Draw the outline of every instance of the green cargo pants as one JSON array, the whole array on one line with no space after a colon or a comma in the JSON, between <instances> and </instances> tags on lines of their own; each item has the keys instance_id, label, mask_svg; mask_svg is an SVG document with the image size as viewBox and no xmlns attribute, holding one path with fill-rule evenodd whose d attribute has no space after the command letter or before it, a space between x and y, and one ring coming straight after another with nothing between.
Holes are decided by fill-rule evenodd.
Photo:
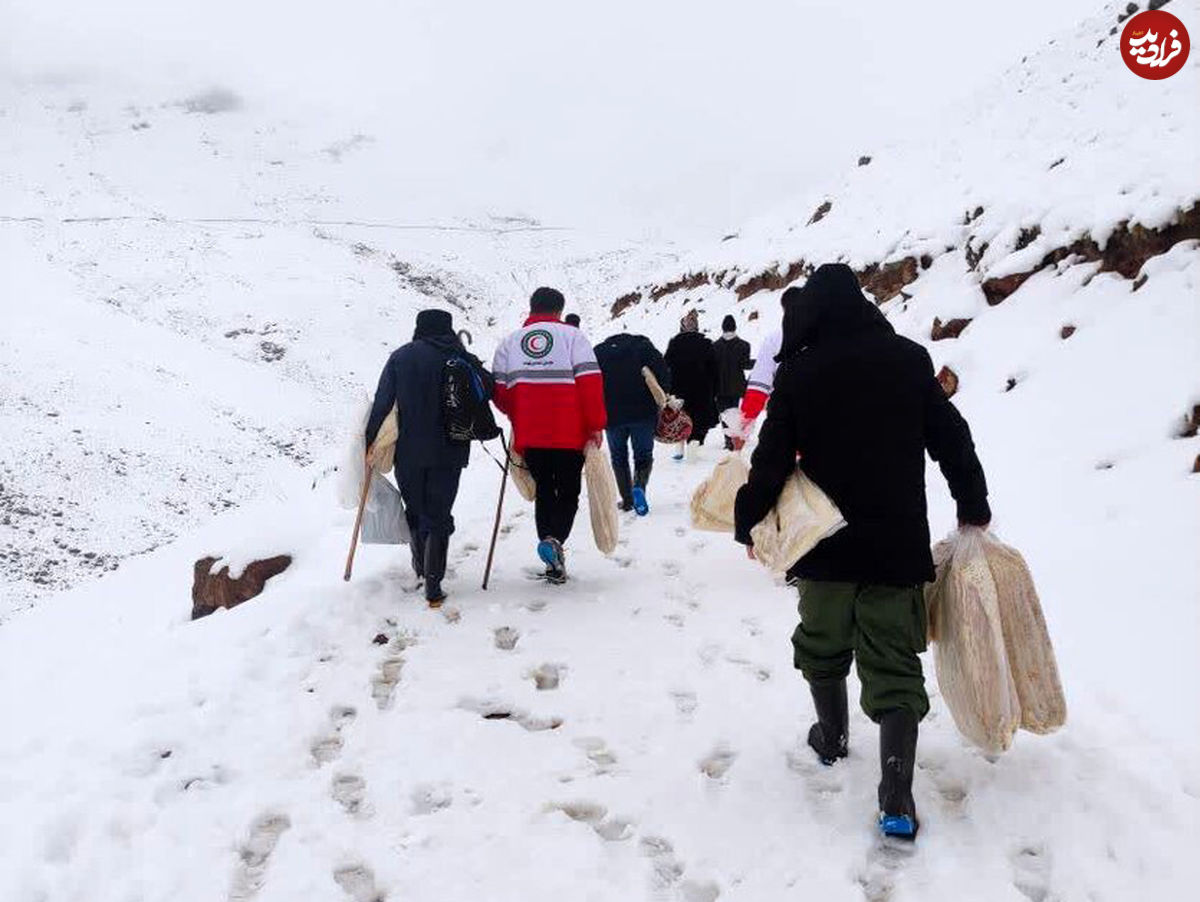
<instances>
[{"instance_id":1,"label":"green cargo pants","mask_svg":"<svg viewBox=\"0 0 1200 902\"><path fill-rule=\"evenodd\" d=\"M922 586L902 587L857 583L801 580L799 584L801 622L793 633L794 663L811 685L839 681L848 675L852 659L856 659L861 686L860 704L864 712L876 723L888 709L907 708L921 720L930 709L919 654L926 649L926 613Z\"/></svg>"}]
</instances>

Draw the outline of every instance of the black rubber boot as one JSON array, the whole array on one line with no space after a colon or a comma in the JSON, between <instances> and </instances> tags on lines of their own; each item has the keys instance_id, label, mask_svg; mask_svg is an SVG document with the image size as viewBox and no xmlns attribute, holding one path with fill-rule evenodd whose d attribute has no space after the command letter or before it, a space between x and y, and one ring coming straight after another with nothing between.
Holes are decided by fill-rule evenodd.
<instances>
[{"instance_id":1,"label":"black rubber boot","mask_svg":"<svg viewBox=\"0 0 1200 902\"><path fill-rule=\"evenodd\" d=\"M629 511L633 509L632 482L628 468L620 468L614 465L614 473L616 483L620 497L619 509L623 511Z\"/></svg>"},{"instance_id":2,"label":"black rubber boot","mask_svg":"<svg viewBox=\"0 0 1200 902\"><path fill-rule=\"evenodd\" d=\"M410 530L410 543L411 565L415 575L419 579L423 579L425 572L425 537L419 536L416 531Z\"/></svg>"},{"instance_id":3,"label":"black rubber boot","mask_svg":"<svg viewBox=\"0 0 1200 902\"><path fill-rule=\"evenodd\" d=\"M829 766L848 755L848 704L846 682L842 680L834 683L810 684L810 689L817 717L808 734L808 744L813 748L822 764Z\"/></svg>"},{"instance_id":4,"label":"black rubber boot","mask_svg":"<svg viewBox=\"0 0 1200 902\"><path fill-rule=\"evenodd\" d=\"M879 827L886 836L910 840L915 839L919 826L912 791L912 785L918 734L918 719L909 709L894 709L884 713L880 720L881 781L879 787Z\"/></svg>"},{"instance_id":5,"label":"black rubber boot","mask_svg":"<svg viewBox=\"0 0 1200 902\"><path fill-rule=\"evenodd\" d=\"M445 573L449 540L449 536L432 534L426 539L425 548L424 568L425 574L425 598L431 607L439 607L446 596L441 585Z\"/></svg>"}]
</instances>

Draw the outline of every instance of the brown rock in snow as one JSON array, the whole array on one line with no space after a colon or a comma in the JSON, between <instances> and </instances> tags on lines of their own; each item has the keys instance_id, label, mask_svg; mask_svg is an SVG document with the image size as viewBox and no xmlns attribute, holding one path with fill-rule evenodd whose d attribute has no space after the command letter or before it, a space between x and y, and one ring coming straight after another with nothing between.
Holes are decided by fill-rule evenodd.
<instances>
[{"instance_id":1,"label":"brown rock in snow","mask_svg":"<svg viewBox=\"0 0 1200 902\"><path fill-rule=\"evenodd\" d=\"M292 558L289 554L251 562L236 579L230 576L228 564L214 573L210 569L219 559L211 556L202 558L195 562L192 594L193 606L191 619L195 620L208 615L219 608L232 608L261 594L268 579L281 573L291 565Z\"/></svg>"},{"instance_id":2,"label":"brown rock in snow","mask_svg":"<svg viewBox=\"0 0 1200 902\"><path fill-rule=\"evenodd\" d=\"M943 366L938 372L936 377L943 389L947 397L953 397L958 390L959 380L956 373L947 366Z\"/></svg>"},{"instance_id":3,"label":"brown rock in snow","mask_svg":"<svg viewBox=\"0 0 1200 902\"><path fill-rule=\"evenodd\" d=\"M953 338L958 338L966 327L972 322L972 318L953 318L944 323L939 318L935 317L931 330L931 340L936 341Z\"/></svg>"}]
</instances>

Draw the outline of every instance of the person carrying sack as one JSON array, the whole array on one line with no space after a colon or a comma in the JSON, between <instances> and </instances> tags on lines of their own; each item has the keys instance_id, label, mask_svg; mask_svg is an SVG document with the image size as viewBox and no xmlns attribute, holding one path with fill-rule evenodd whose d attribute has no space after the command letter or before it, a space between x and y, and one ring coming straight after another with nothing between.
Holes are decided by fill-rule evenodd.
<instances>
[{"instance_id":1,"label":"person carrying sack","mask_svg":"<svg viewBox=\"0 0 1200 902\"><path fill-rule=\"evenodd\" d=\"M471 430L483 428L479 422L468 426L470 418L461 416L462 405L451 406L453 390L461 376L476 384L482 397L474 399L474 413L480 414L479 401L485 408L493 389L493 380L480 361L464 348L454 330L450 312L428 308L418 313L412 341L393 351L383 369L365 430L368 449L394 406L398 422L394 465L410 532L411 563L416 576L424 583L424 596L431 607L440 607L446 596L443 586L450 536L454 530L453 508L461 475L469 460L470 438L485 438Z\"/></svg>"},{"instance_id":2,"label":"person carrying sack","mask_svg":"<svg viewBox=\"0 0 1200 902\"><path fill-rule=\"evenodd\" d=\"M600 448L607 420L603 380L593 349L582 331L559 320L566 302L561 292L541 286L530 297L530 312L523 326L502 341L494 355L495 404L513 422L513 451L522 456L536 484L535 518L539 541L536 552L546 566L545 580L559 585L566 580L564 545L571 532L578 508L585 447L589 442Z\"/></svg>"},{"instance_id":3,"label":"person carrying sack","mask_svg":"<svg viewBox=\"0 0 1200 902\"><path fill-rule=\"evenodd\" d=\"M613 469L620 498L620 510L634 510L641 517L649 512L646 490L653 466L654 444L659 407L643 374L643 368L649 368L661 388L670 389L670 375L663 357L646 336L621 332L608 338L594 349L603 377L605 403L608 417L606 432ZM631 473L629 458L630 445L633 453L633 469Z\"/></svg>"},{"instance_id":4,"label":"person carrying sack","mask_svg":"<svg viewBox=\"0 0 1200 902\"><path fill-rule=\"evenodd\" d=\"M664 356L670 371L673 393L683 401L683 408L692 422L692 432L687 440L702 446L709 430L718 423L716 402L717 380L717 363L712 341L699 332L699 313L693 307L680 321L680 331L670 341ZM686 443L682 443L673 459L684 460Z\"/></svg>"},{"instance_id":5,"label":"person carrying sack","mask_svg":"<svg viewBox=\"0 0 1200 902\"><path fill-rule=\"evenodd\" d=\"M861 708L880 728L879 828L885 835L913 839L920 828L911 791L919 724L929 708L919 654L927 646L923 584L934 579L924 485L925 451L938 462L957 504L960 523L985 526L991 518L985 478L967 424L939 387L926 349L896 334L882 313L863 295L853 271L843 264L826 264L793 294L785 311L779 367L747 484L739 490L735 507L735 537L753 554L751 531L772 508L800 458L805 473L835 502L847 525L819 543L788 571L799 587L801 622L793 634L794 662L809 683L817 717L807 741L824 765L847 756L849 718L846 678L855 659L862 686Z\"/></svg>"},{"instance_id":6,"label":"person carrying sack","mask_svg":"<svg viewBox=\"0 0 1200 902\"><path fill-rule=\"evenodd\" d=\"M749 343L737 335L737 326L733 315L726 315L722 322L722 336L712 343L717 363L716 405L720 420L726 418L725 412L738 407L747 387L746 371L754 365ZM735 450L733 436L725 435L725 446L727 450Z\"/></svg>"}]
</instances>

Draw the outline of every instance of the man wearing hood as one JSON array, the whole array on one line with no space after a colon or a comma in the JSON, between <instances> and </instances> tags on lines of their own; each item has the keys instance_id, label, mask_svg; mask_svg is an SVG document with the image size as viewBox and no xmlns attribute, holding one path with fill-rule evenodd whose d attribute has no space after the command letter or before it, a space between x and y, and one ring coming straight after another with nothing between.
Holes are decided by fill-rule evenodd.
<instances>
[{"instance_id":1,"label":"man wearing hood","mask_svg":"<svg viewBox=\"0 0 1200 902\"><path fill-rule=\"evenodd\" d=\"M853 271L841 264L822 265L786 305L779 367L747 484L738 492L735 537L753 551L750 530L770 511L799 458L805 471L837 504L848 524L795 563L788 574L799 583L801 621L793 636L794 662L809 683L817 717L807 740L824 765L847 756L848 706L845 682L852 660L857 661L863 711L880 726L881 782L879 786L880 828L886 835L913 838L919 827L911 790L919 724L929 709L918 652L924 651L926 630L923 584L934 578L924 484L925 452L937 461L955 499L960 523L984 526L991 520L986 483L967 425L935 379L931 359L923 346L897 335L879 309L863 296Z\"/></svg>"},{"instance_id":2,"label":"man wearing hood","mask_svg":"<svg viewBox=\"0 0 1200 902\"><path fill-rule=\"evenodd\" d=\"M372 444L385 418L395 405L399 430L395 454L395 474L405 505L410 534L411 563L417 577L424 580L424 594L431 607L439 607L446 596L442 588L450 536L454 530L452 511L462 470L468 465L469 443L448 440L442 420L442 380L447 360L456 357L466 360L482 379L488 397L492 393L492 379L478 359L466 351L454 329L450 312L428 308L417 313L413 340L393 352L382 370L366 431L367 448Z\"/></svg>"}]
</instances>

